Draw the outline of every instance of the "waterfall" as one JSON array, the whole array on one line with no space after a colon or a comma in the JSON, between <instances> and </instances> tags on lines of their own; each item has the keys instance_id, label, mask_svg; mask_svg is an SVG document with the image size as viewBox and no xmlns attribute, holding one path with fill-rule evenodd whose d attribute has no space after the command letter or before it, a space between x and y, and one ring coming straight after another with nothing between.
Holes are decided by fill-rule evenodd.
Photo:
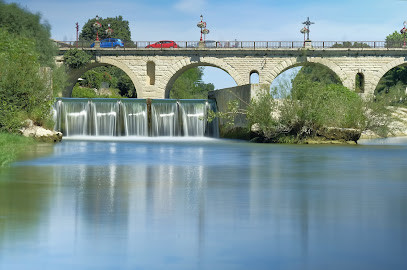
<instances>
[{"instance_id":1,"label":"waterfall","mask_svg":"<svg viewBox=\"0 0 407 270\"><path fill-rule=\"evenodd\" d=\"M201 100L160 100L156 99L149 101L145 99L97 99L75 98L58 98L53 107L53 113L55 124L55 130L61 131L65 137L76 136L170 136L218 137L218 124L216 120L208 124L207 120L208 109L216 110L216 106L213 101Z\"/></svg>"},{"instance_id":2,"label":"waterfall","mask_svg":"<svg viewBox=\"0 0 407 270\"><path fill-rule=\"evenodd\" d=\"M119 104L117 100L105 99L93 99L91 103L92 109L91 113L93 121L92 120L93 126L92 134L99 136L115 136L117 133L117 120L119 112Z\"/></svg>"},{"instance_id":3,"label":"waterfall","mask_svg":"<svg viewBox=\"0 0 407 270\"><path fill-rule=\"evenodd\" d=\"M153 100L151 105L152 131L152 136L175 136L179 135L178 124L178 113L177 104L176 100L171 100L161 101Z\"/></svg>"},{"instance_id":4,"label":"waterfall","mask_svg":"<svg viewBox=\"0 0 407 270\"><path fill-rule=\"evenodd\" d=\"M125 100L123 99L121 104L122 108L122 112L124 119L123 118L124 128L124 132L126 136L148 136L148 128L147 107L146 100L132 100L134 99Z\"/></svg>"},{"instance_id":5,"label":"waterfall","mask_svg":"<svg viewBox=\"0 0 407 270\"><path fill-rule=\"evenodd\" d=\"M183 132L184 136L196 136L201 137L205 135L205 133L207 122L206 118L207 110L207 102L204 100L193 101L189 100L180 100L179 105L182 118L182 122Z\"/></svg>"},{"instance_id":6,"label":"waterfall","mask_svg":"<svg viewBox=\"0 0 407 270\"><path fill-rule=\"evenodd\" d=\"M85 135L89 135L89 104L87 99L72 99L64 103L60 104L61 116L64 120L60 125L62 131L66 136Z\"/></svg>"}]
</instances>

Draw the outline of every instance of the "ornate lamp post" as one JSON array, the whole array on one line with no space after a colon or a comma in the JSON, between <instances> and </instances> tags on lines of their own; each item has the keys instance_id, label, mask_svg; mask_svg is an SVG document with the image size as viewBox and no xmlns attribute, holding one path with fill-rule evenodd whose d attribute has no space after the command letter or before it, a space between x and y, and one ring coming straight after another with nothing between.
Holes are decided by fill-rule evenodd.
<instances>
[{"instance_id":1,"label":"ornate lamp post","mask_svg":"<svg viewBox=\"0 0 407 270\"><path fill-rule=\"evenodd\" d=\"M307 29L305 30L304 31L304 37L306 32L307 36L307 38L304 42L304 47L309 48L313 47L311 45L311 41L309 37L309 31L310 33L309 26L312 24L314 24L314 22L311 22L309 19L309 17L307 17L307 21L306 21L301 24L305 24L304 29Z\"/></svg>"},{"instance_id":2,"label":"ornate lamp post","mask_svg":"<svg viewBox=\"0 0 407 270\"><path fill-rule=\"evenodd\" d=\"M301 32L304 36L304 46L305 44L306 39L305 36L308 32L309 34L309 29L308 29L305 27L304 27L300 30L300 34Z\"/></svg>"},{"instance_id":3,"label":"ornate lamp post","mask_svg":"<svg viewBox=\"0 0 407 270\"><path fill-rule=\"evenodd\" d=\"M201 35L200 37L200 41L203 41L202 36L204 27L205 29L206 27L206 22L203 21L203 17L201 14L200 18L201 20L202 21L198 22L197 27L201 29L200 31Z\"/></svg>"},{"instance_id":4,"label":"ornate lamp post","mask_svg":"<svg viewBox=\"0 0 407 270\"><path fill-rule=\"evenodd\" d=\"M100 42L98 34L99 27L100 29L102 25L101 24L99 21L99 18L97 14L96 16L96 21L93 25L93 26L96 30L96 34L95 47L100 47Z\"/></svg>"},{"instance_id":5,"label":"ornate lamp post","mask_svg":"<svg viewBox=\"0 0 407 270\"><path fill-rule=\"evenodd\" d=\"M206 34L209 34L209 30L206 27L206 22L203 21L203 17L201 14L200 19L201 19L199 23L198 21L197 27L200 28L200 35L201 33L200 38L199 47L203 47L204 46L204 42L202 36L203 35L204 35L204 39L206 38Z\"/></svg>"},{"instance_id":6,"label":"ornate lamp post","mask_svg":"<svg viewBox=\"0 0 407 270\"><path fill-rule=\"evenodd\" d=\"M407 21L404 21L403 25L405 26L400 30L400 33L404 35L404 39L403 46L405 49L406 45L406 36L407 28L406 30Z\"/></svg>"},{"instance_id":7,"label":"ornate lamp post","mask_svg":"<svg viewBox=\"0 0 407 270\"><path fill-rule=\"evenodd\" d=\"M77 21L76 23L76 46L78 49L79 37L79 25Z\"/></svg>"},{"instance_id":8,"label":"ornate lamp post","mask_svg":"<svg viewBox=\"0 0 407 270\"><path fill-rule=\"evenodd\" d=\"M109 27L112 25L108 24L108 27L105 31L105 32L107 35L107 36L111 37L111 36L113 32L113 30Z\"/></svg>"}]
</instances>

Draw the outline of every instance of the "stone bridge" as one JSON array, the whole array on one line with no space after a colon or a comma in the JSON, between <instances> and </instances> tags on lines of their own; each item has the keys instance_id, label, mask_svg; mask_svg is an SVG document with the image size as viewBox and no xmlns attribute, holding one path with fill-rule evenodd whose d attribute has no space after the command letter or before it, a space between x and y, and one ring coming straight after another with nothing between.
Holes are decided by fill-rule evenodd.
<instances>
[{"instance_id":1,"label":"stone bridge","mask_svg":"<svg viewBox=\"0 0 407 270\"><path fill-rule=\"evenodd\" d=\"M281 48L274 49L258 48L179 48L157 49L146 48L92 49L85 49L93 55L93 59L89 65L79 70L72 70L70 76L70 85L63 95L70 96L73 87L77 80L85 71L98 66L107 65L113 65L124 71L131 79L136 89L138 98L169 98L169 94L175 80L185 71L190 68L200 66L210 66L220 68L229 74L235 81L238 86L250 84L250 78L253 73L257 73L259 77L259 83L268 87L279 74L291 68L309 63L320 64L332 70L340 79L344 86L352 90L356 89L355 85L357 76L363 82L362 95L367 96L372 95L379 81L387 71L395 67L407 64L407 49L403 48ZM60 48L60 54L56 57L56 62L63 62L63 55L67 48Z\"/></svg>"}]
</instances>

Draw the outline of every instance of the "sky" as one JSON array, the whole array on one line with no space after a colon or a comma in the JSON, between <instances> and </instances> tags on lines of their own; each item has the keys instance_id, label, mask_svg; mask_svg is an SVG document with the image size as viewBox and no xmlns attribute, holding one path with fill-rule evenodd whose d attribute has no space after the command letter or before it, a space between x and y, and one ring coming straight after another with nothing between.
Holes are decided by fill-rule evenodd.
<instances>
[{"instance_id":1,"label":"sky","mask_svg":"<svg viewBox=\"0 0 407 270\"><path fill-rule=\"evenodd\" d=\"M313 23L310 28L310 39L314 41L383 41L387 35L402 28L403 22L407 20L407 0L344 0L336 1L324 0L183 0L69 0L4 0L8 3L16 3L34 13L40 13L43 20L48 22L51 26L51 35L53 39L71 41L76 39L75 23L78 22L80 27L97 15L103 18L120 16L129 21L132 41L156 41L166 39L180 41L188 41L199 40L200 30L196 25L202 13L210 31L206 39L224 41L228 40L253 41L303 41L303 35L299 32L308 16ZM217 73L216 69L205 68L204 82L208 80L210 73ZM221 81L216 78L215 88L225 87ZM224 82L230 83L225 76Z\"/></svg>"}]
</instances>

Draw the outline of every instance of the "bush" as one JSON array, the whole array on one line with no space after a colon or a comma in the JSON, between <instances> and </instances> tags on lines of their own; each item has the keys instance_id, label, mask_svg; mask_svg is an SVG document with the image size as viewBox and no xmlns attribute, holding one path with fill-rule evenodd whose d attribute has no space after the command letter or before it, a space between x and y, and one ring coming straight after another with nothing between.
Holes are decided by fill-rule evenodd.
<instances>
[{"instance_id":1,"label":"bush","mask_svg":"<svg viewBox=\"0 0 407 270\"><path fill-rule=\"evenodd\" d=\"M341 85L329 84L328 85L308 79L306 76L298 78L297 75L296 82L293 88L291 94L284 99L274 99L275 94L270 94L268 90L263 90L251 103L248 107L247 113L247 117L250 127L254 126L257 131L266 141L283 142L291 142L314 136L320 131L327 127L344 128L353 128L361 130L365 129L367 125L367 119L365 115L365 111L366 105L360 97L354 92Z\"/></svg>"},{"instance_id":2,"label":"bush","mask_svg":"<svg viewBox=\"0 0 407 270\"><path fill-rule=\"evenodd\" d=\"M34 41L29 39L20 37L10 34L4 30L0 29L0 46L2 50L0 54L0 72L1 76L0 85L0 103L2 106L0 121L0 131L15 132L22 126L22 121L29 117L37 124L45 124L51 117L51 107L52 99L51 90L47 85L48 79L40 72L39 55L35 50Z\"/></svg>"},{"instance_id":3,"label":"bush","mask_svg":"<svg viewBox=\"0 0 407 270\"><path fill-rule=\"evenodd\" d=\"M91 57L87 52L75 48L69 50L65 52L64 57L64 61L65 63L69 68L76 69L80 68L86 65L90 61Z\"/></svg>"}]
</instances>

